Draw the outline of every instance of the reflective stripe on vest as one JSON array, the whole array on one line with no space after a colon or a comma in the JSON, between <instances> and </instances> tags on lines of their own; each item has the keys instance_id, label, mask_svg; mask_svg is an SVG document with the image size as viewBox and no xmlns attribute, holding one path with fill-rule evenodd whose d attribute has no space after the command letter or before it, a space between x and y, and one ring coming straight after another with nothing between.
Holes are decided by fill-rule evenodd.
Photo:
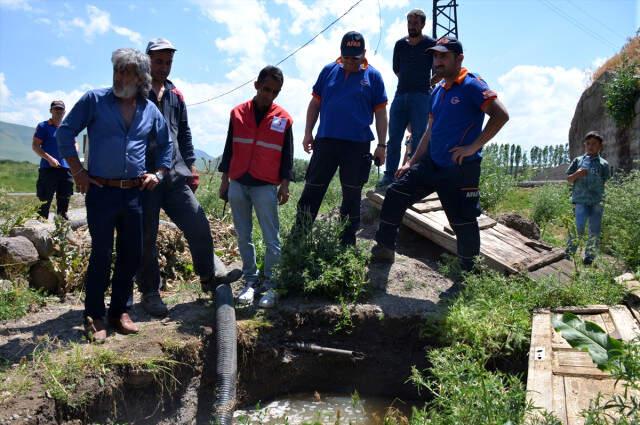
<instances>
[{"instance_id":1,"label":"reflective stripe on vest","mask_svg":"<svg viewBox=\"0 0 640 425\"><path fill-rule=\"evenodd\" d=\"M258 141L257 140L256 145L261 146L268 149L272 149L276 150L280 152L282 151L282 146L265 142L263 141Z\"/></svg>"}]
</instances>

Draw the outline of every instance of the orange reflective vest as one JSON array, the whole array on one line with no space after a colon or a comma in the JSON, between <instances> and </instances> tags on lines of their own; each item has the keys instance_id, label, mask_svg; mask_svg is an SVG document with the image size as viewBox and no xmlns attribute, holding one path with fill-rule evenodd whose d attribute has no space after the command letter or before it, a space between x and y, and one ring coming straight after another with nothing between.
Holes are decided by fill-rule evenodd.
<instances>
[{"instance_id":1,"label":"orange reflective vest","mask_svg":"<svg viewBox=\"0 0 640 425\"><path fill-rule=\"evenodd\" d=\"M235 107L231 112L231 120L233 131L232 156L229 171L229 179L238 179L248 172L254 178L274 184L279 184L281 180L280 173L280 166L285 134L286 130L292 126L292 120L289 114L274 102L258 127L255 120L254 102L250 100Z\"/></svg>"}]
</instances>

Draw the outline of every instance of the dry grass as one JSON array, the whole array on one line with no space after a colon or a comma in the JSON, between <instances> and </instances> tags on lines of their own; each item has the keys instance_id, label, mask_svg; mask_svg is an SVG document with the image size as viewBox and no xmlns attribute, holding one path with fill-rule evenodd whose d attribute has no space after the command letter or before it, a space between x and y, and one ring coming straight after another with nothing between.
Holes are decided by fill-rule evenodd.
<instances>
[{"instance_id":1,"label":"dry grass","mask_svg":"<svg viewBox=\"0 0 640 425\"><path fill-rule=\"evenodd\" d=\"M609 59L592 74L592 82L598 79L606 72L614 69L620 66L625 56L632 60L640 61L640 36L636 36L629 39L627 43L623 47L620 52Z\"/></svg>"}]
</instances>

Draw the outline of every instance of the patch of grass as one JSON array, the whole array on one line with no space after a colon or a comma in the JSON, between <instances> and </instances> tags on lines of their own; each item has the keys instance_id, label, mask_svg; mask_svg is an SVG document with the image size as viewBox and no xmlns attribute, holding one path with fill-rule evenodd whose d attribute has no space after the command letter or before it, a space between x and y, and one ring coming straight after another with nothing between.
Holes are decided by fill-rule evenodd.
<instances>
[{"instance_id":1,"label":"patch of grass","mask_svg":"<svg viewBox=\"0 0 640 425\"><path fill-rule=\"evenodd\" d=\"M9 191L5 188L0 188L0 236L6 236L12 228L20 225L29 219L37 217L37 210L39 206L39 202L36 198L20 199L22 198L8 196Z\"/></svg>"},{"instance_id":2,"label":"patch of grass","mask_svg":"<svg viewBox=\"0 0 640 425\"><path fill-rule=\"evenodd\" d=\"M23 317L29 313L45 305L47 297L40 291L33 290L24 284L17 283L13 285L9 291L0 290L0 320L8 320L17 319Z\"/></svg>"},{"instance_id":3,"label":"patch of grass","mask_svg":"<svg viewBox=\"0 0 640 425\"><path fill-rule=\"evenodd\" d=\"M525 217L530 217L531 212L533 205L533 198L538 188L523 188L517 187L512 190L508 191L504 196L500 198L492 212L495 214L510 213L516 213Z\"/></svg>"},{"instance_id":4,"label":"patch of grass","mask_svg":"<svg viewBox=\"0 0 640 425\"><path fill-rule=\"evenodd\" d=\"M637 270L640 266L640 171L635 170L627 175L617 178L609 183L606 188L605 205L603 219L602 242L604 248L625 261L632 270Z\"/></svg>"},{"instance_id":5,"label":"patch of grass","mask_svg":"<svg viewBox=\"0 0 640 425\"><path fill-rule=\"evenodd\" d=\"M33 193L36 189L36 183L38 175L38 165L26 161L20 162L8 160L0 160L0 188L10 192L26 192Z\"/></svg>"},{"instance_id":6,"label":"patch of grass","mask_svg":"<svg viewBox=\"0 0 640 425\"><path fill-rule=\"evenodd\" d=\"M433 350L428 355L432 365L426 375L415 369L410 380L420 388L429 390L435 398L423 410L415 410L409 423L413 425L476 423L489 424L522 423L525 413L534 408L526 403L526 396L522 377L488 369L487 364L498 358L525 358L529 348L532 311L537 308L551 308L565 305L616 304L624 300L625 288L613 279L619 272L600 263L598 268L580 268L570 283L561 283L552 277L536 281L524 276L504 276L492 271L480 270L477 274L463 274L465 286L458 298L453 301L446 316L437 324L427 324L429 330L437 332L441 341L446 347ZM557 420L550 415L543 415L536 424L558 424Z\"/></svg>"},{"instance_id":7,"label":"patch of grass","mask_svg":"<svg viewBox=\"0 0 640 425\"><path fill-rule=\"evenodd\" d=\"M541 235L543 239L548 226L553 223L560 224L571 217L573 212L570 200L569 188L567 185L547 184L537 189L532 198L532 202L531 219L541 228Z\"/></svg>"}]
</instances>

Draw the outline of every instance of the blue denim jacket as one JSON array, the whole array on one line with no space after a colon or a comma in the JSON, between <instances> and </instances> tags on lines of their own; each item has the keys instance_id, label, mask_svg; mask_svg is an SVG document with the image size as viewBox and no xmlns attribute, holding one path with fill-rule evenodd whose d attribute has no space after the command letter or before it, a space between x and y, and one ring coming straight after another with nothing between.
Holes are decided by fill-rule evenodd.
<instances>
[{"instance_id":1,"label":"blue denim jacket","mask_svg":"<svg viewBox=\"0 0 640 425\"><path fill-rule=\"evenodd\" d=\"M610 175L609 166L608 162L598 155L594 157L585 154L574 159L567 170L567 175L572 174L581 168L588 169L588 174L574 182L572 190L572 203L577 204L595 205L603 201L604 194L605 182L609 179Z\"/></svg>"},{"instance_id":2,"label":"blue denim jacket","mask_svg":"<svg viewBox=\"0 0 640 425\"><path fill-rule=\"evenodd\" d=\"M75 137L86 127L89 139L89 158L88 171L91 176L114 179L129 179L139 177L147 171L145 165L145 157L148 144L154 139L157 146L156 168L164 167L168 169L171 167L173 147L166 122L159 110L152 102L146 99L138 98L133 121L127 130L115 96L111 88L90 90L78 101L59 127L56 134L60 155L65 158L78 156L74 142Z\"/></svg>"}]
</instances>

